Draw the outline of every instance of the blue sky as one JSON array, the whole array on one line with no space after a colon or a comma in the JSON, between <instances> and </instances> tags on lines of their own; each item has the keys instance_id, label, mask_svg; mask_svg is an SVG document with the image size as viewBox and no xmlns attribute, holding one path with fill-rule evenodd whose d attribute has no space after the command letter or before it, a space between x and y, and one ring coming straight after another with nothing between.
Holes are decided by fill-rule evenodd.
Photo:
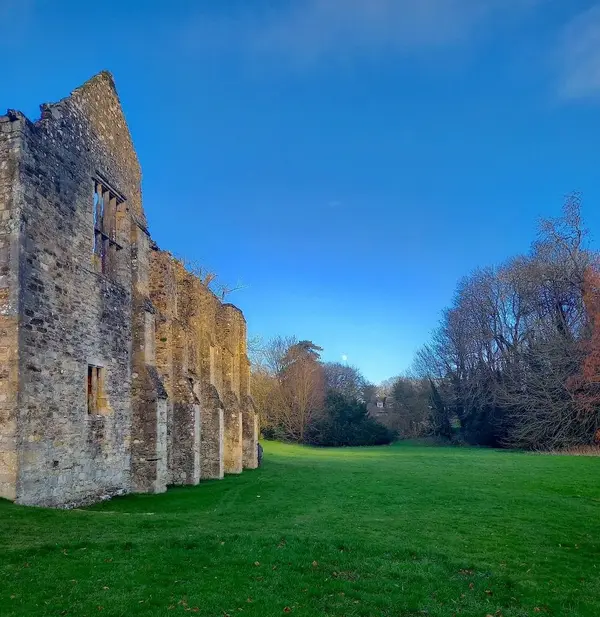
<instances>
[{"instance_id":1,"label":"blue sky","mask_svg":"<svg viewBox=\"0 0 600 617\"><path fill-rule=\"evenodd\" d=\"M277 333L311 339L325 348L324 359L337 360L344 354L374 382L405 370L450 301L457 280L476 267L497 263L528 248L540 216L558 215L564 195L576 189L584 194L584 214L595 238L600 233L600 2L571 0L191 0L156 1L0 0L0 51L3 57L0 108L18 108L36 120L40 103L60 99L102 68L113 72L144 170L145 206L153 235L161 247L205 264L229 283L243 282L247 287L229 297L245 311L251 333L268 337Z\"/></svg>"}]
</instances>

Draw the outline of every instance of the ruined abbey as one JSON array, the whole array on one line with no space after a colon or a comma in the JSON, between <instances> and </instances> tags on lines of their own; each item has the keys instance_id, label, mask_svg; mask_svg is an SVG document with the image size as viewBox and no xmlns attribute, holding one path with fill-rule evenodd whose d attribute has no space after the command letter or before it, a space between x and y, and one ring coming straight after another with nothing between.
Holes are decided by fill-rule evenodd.
<instances>
[{"instance_id":1,"label":"ruined abbey","mask_svg":"<svg viewBox=\"0 0 600 617\"><path fill-rule=\"evenodd\" d=\"M162 492L169 485L192 485L257 466L257 421L250 395L245 320L239 309L223 302L167 252L160 251L149 234L142 203L141 171L111 75L103 71L59 103L42 105L41 118L33 124L21 112L9 110L0 120L0 496L22 504L67 507L129 492Z\"/></svg>"}]
</instances>

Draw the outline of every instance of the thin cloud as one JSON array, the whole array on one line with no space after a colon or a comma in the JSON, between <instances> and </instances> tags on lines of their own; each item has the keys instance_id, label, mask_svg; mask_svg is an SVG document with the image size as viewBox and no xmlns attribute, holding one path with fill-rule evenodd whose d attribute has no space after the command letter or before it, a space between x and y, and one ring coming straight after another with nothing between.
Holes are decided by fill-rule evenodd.
<instances>
[{"instance_id":1,"label":"thin cloud","mask_svg":"<svg viewBox=\"0 0 600 617\"><path fill-rule=\"evenodd\" d=\"M282 9L259 12L248 11L217 23L200 18L194 25L204 29L202 36L195 32L193 38L201 44L217 38L222 42L234 40L245 49L308 63L328 57L382 51L407 51L423 48L437 48L470 42L483 26L503 20L521 19L529 10L547 0L296 0Z\"/></svg>"},{"instance_id":2,"label":"thin cloud","mask_svg":"<svg viewBox=\"0 0 600 617\"><path fill-rule=\"evenodd\" d=\"M287 13L280 16L258 33L257 44L266 48L278 49L310 58L331 54L345 49L368 50L376 48L398 48L402 49L426 46L440 46L463 41L465 37L469 37L476 26L492 17L523 8L531 3L526 0L305 0Z\"/></svg>"},{"instance_id":3,"label":"thin cloud","mask_svg":"<svg viewBox=\"0 0 600 617\"><path fill-rule=\"evenodd\" d=\"M595 6L575 17L567 26L564 31L560 48L560 56L561 76L560 93L563 98L569 99L600 98L600 3Z\"/></svg>"},{"instance_id":4,"label":"thin cloud","mask_svg":"<svg viewBox=\"0 0 600 617\"><path fill-rule=\"evenodd\" d=\"M499 24L522 19L529 11L548 0L296 0L288 3L274 4L267 10L260 11L246 7L227 17L216 18L201 13L189 23L187 33L182 37L184 45L190 48L220 45L229 50L233 47L249 52L304 64L334 57L346 57L353 54L368 54L379 51L404 52L416 49L441 48L451 45L469 43L483 31L488 33Z\"/></svg>"}]
</instances>

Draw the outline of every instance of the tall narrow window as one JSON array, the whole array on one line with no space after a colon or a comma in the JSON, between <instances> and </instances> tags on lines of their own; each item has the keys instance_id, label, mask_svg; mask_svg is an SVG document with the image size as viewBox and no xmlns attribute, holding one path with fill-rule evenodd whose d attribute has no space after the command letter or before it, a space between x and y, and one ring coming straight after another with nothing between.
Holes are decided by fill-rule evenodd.
<instances>
[{"instance_id":1,"label":"tall narrow window","mask_svg":"<svg viewBox=\"0 0 600 617\"><path fill-rule=\"evenodd\" d=\"M96 270L104 274L109 274L114 263L114 254L116 250L122 248L117 241L118 234L117 223L117 211L124 202L115 192L99 181L94 181L93 213L94 223L94 234L93 257Z\"/></svg>"},{"instance_id":2,"label":"tall narrow window","mask_svg":"<svg viewBox=\"0 0 600 617\"><path fill-rule=\"evenodd\" d=\"M216 368L215 347L212 345L210 345L209 354L209 380L211 384L217 388L218 386L216 379Z\"/></svg>"},{"instance_id":3,"label":"tall narrow window","mask_svg":"<svg viewBox=\"0 0 600 617\"><path fill-rule=\"evenodd\" d=\"M107 405L104 390L105 368L92 365L88 365L87 382L87 406L89 414L102 414L106 409Z\"/></svg>"},{"instance_id":4,"label":"tall narrow window","mask_svg":"<svg viewBox=\"0 0 600 617\"><path fill-rule=\"evenodd\" d=\"M156 325L155 314L146 311L144 314L145 319L144 324L144 352L146 364L153 366L156 362L155 355L155 344L156 338L155 331Z\"/></svg>"},{"instance_id":5,"label":"tall narrow window","mask_svg":"<svg viewBox=\"0 0 600 617\"><path fill-rule=\"evenodd\" d=\"M233 355L232 360L233 365L232 367L232 371L233 391L239 396L242 394L240 390L241 385L240 372L240 358L237 352Z\"/></svg>"}]
</instances>

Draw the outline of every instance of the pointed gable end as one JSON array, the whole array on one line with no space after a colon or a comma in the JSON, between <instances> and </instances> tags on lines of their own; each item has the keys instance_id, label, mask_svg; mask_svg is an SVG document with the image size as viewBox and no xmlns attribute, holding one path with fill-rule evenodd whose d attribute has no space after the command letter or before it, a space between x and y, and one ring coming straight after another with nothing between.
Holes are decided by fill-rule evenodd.
<instances>
[{"instance_id":1,"label":"pointed gable end","mask_svg":"<svg viewBox=\"0 0 600 617\"><path fill-rule=\"evenodd\" d=\"M42 116L39 123L48 131L59 136L64 146L70 140L74 149L80 154L91 158L94 162L98 176L108 180L115 190L126 196L131 213L137 218L141 225L145 226L146 222L141 199L141 170L139 162L112 75L107 71L102 71L76 89L67 97L57 103L41 105Z\"/></svg>"}]
</instances>

